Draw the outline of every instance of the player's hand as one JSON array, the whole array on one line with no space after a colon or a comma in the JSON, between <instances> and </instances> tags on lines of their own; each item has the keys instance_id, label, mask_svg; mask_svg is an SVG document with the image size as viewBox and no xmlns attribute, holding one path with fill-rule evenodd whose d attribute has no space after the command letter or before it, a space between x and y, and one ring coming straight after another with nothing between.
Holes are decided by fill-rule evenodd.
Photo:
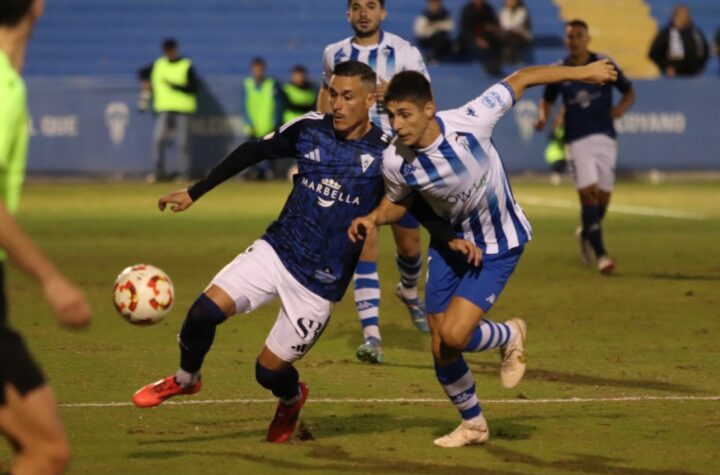
<instances>
[{"instance_id":1,"label":"player's hand","mask_svg":"<svg viewBox=\"0 0 720 475\"><path fill-rule=\"evenodd\" d=\"M546 117L542 114L540 114L534 126L537 131L542 131L547 123L547 117Z\"/></svg>"},{"instance_id":2,"label":"player's hand","mask_svg":"<svg viewBox=\"0 0 720 475\"><path fill-rule=\"evenodd\" d=\"M351 242L355 243L364 240L367 235L375 230L376 228L375 220L369 215L354 219L348 229L348 236Z\"/></svg>"},{"instance_id":3,"label":"player's hand","mask_svg":"<svg viewBox=\"0 0 720 475\"><path fill-rule=\"evenodd\" d=\"M376 101L381 102L383 102L385 93L387 89L387 87L389 83L387 80L380 78L380 79L376 87Z\"/></svg>"},{"instance_id":4,"label":"player's hand","mask_svg":"<svg viewBox=\"0 0 720 475\"><path fill-rule=\"evenodd\" d=\"M73 328L81 328L86 326L90 323L91 317L91 309L82 290L68 281L61 275L58 274L48 279L43 285L43 289L44 295L57 317L58 322L64 327Z\"/></svg>"},{"instance_id":5,"label":"player's hand","mask_svg":"<svg viewBox=\"0 0 720 475\"><path fill-rule=\"evenodd\" d=\"M623 109L619 107L613 107L610 112L612 119L618 119L622 117L624 113Z\"/></svg>"},{"instance_id":6,"label":"player's hand","mask_svg":"<svg viewBox=\"0 0 720 475\"><path fill-rule=\"evenodd\" d=\"M164 211L167 205L171 203L171 210L174 212L180 212L189 208L194 203L188 192L186 189L169 193L161 197L158 201L158 206L160 211Z\"/></svg>"},{"instance_id":7,"label":"player's hand","mask_svg":"<svg viewBox=\"0 0 720 475\"><path fill-rule=\"evenodd\" d=\"M617 70L612 62L608 59L601 59L585 66L587 75L585 81L598 86L606 83L613 82L617 79Z\"/></svg>"},{"instance_id":8,"label":"player's hand","mask_svg":"<svg viewBox=\"0 0 720 475\"><path fill-rule=\"evenodd\" d=\"M466 257L466 262L476 267L480 266L482 259L482 250L470 241L458 238L449 242L448 246L452 251L460 253Z\"/></svg>"}]
</instances>

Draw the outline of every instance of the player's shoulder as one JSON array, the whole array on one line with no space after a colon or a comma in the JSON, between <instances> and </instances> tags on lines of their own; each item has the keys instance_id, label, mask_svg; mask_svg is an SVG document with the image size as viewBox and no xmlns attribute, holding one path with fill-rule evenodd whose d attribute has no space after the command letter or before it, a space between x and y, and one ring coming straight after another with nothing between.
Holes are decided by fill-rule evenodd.
<instances>
[{"instance_id":1,"label":"player's shoulder","mask_svg":"<svg viewBox=\"0 0 720 475\"><path fill-rule=\"evenodd\" d=\"M353 36L351 36L329 44L325 47L324 52L325 56L335 55L339 51L341 51L346 48L350 46L352 41Z\"/></svg>"},{"instance_id":2,"label":"player's shoulder","mask_svg":"<svg viewBox=\"0 0 720 475\"><path fill-rule=\"evenodd\" d=\"M381 128L371 123L371 129L362 139L364 143L376 149L380 153L387 149L391 142L392 138L383 132Z\"/></svg>"},{"instance_id":3,"label":"player's shoulder","mask_svg":"<svg viewBox=\"0 0 720 475\"><path fill-rule=\"evenodd\" d=\"M383 31L383 37L381 43L387 46L393 47L397 51L407 52L414 51L419 51L411 42L398 35L388 32Z\"/></svg>"},{"instance_id":4,"label":"player's shoulder","mask_svg":"<svg viewBox=\"0 0 720 475\"><path fill-rule=\"evenodd\" d=\"M280 134L287 133L294 130L299 130L312 127L332 127L332 122L330 114L324 114L312 111L314 112L309 112L290 121L282 125L278 130Z\"/></svg>"},{"instance_id":5,"label":"player's shoulder","mask_svg":"<svg viewBox=\"0 0 720 475\"><path fill-rule=\"evenodd\" d=\"M390 141L384 151L383 158L384 166L399 170L403 163L411 163L415 158L417 154L412 148L401 143L398 137L394 137Z\"/></svg>"}]
</instances>

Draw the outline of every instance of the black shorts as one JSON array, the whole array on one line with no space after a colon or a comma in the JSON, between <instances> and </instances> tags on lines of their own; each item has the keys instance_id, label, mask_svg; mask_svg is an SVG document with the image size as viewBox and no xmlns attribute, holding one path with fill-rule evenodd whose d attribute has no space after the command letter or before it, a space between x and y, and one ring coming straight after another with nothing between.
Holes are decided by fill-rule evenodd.
<instances>
[{"instance_id":1,"label":"black shorts","mask_svg":"<svg viewBox=\"0 0 720 475\"><path fill-rule=\"evenodd\" d=\"M12 384L22 396L46 383L46 380L41 370L33 359L19 334L6 326L6 301L4 289L2 262L0 265L0 406L5 405L5 387L7 383Z\"/></svg>"}]
</instances>

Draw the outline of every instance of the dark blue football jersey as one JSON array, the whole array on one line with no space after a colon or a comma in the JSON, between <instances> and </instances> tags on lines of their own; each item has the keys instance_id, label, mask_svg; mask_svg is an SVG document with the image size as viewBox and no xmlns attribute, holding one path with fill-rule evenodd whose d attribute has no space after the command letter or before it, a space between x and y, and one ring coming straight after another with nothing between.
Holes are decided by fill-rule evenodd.
<instances>
[{"instance_id":1,"label":"dark blue football jersey","mask_svg":"<svg viewBox=\"0 0 720 475\"><path fill-rule=\"evenodd\" d=\"M567 81L546 86L543 98L552 104L561 93L565 111L565 132L564 141L568 143L592 134L604 134L614 138L616 133L611 115L613 104L612 90L614 86L623 94L631 89L632 85L617 65L615 65L618 72L616 83L597 86L588 83L573 81ZM591 53L588 63L605 58L605 56ZM561 65L572 66L568 57L561 61Z\"/></svg>"},{"instance_id":2,"label":"dark blue football jersey","mask_svg":"<svg viewBox=\"0 0 720 475\"><path fill-rule=\"evenodd\" d=\"M378 205L383 195L382 154L389 140L376 125L361 139L347 141L336 138L331 115L324 115L313 112L305 115L279 129L271 138L264 140L263 150L269 158L296 157L299 172L294 179L294 186L278 219L269 226L263 238L271 244L290 273L304 286L316 294L331 301L339 301L345 292L354 272L363 242L352 244L347 235L347 230L353 219L367 214Z\"/></svg>"}]
</instances>

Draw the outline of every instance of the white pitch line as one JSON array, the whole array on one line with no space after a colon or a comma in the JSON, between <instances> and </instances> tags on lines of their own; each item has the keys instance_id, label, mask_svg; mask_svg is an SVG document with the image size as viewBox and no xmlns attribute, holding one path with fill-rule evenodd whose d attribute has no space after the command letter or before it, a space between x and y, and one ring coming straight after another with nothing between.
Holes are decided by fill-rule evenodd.
<instances>
[{"instance_id":1,"label":"white pitch line","mask_svg":"<svg viewBox=\"0 0 720 475\"><path fill-rule=\"evenodd\" d=\"M484 404L549 404L582 403L640 402L649 401L720 401L720 396L688 396L638 396L595 398L582 398L578 397L566 398L520 399L512 399L480 400ZM435 403L446 403L448 399L426 398L319 398L308 400L314 403L344 404L361 403L384 404L412 404ZM164 405L212 405L235 404L254 404L275 403L277 399L223 399L221 400L203 400L169 401ZM58 404L62 408L97 408L130 407L134 405L130 402L115 402L97 403L68 403Z\"/></svg>"},{"instance_id":2,"label":"white pitch line","mask_svg":"<svg viewBox=\"0 0 720 475\"><path fill-rule=\"evenodd\" d=\"M701 214L660 208L644 207L612 203L610 207L610 212L615 212L625 214L640 215L644 216L696 220L704 220L705 216ZM575 202L564 200L552 199L534 196L518 196L517 201L521 204L568 209L577 209L579 205Z\"/></svg>"}]
</instances>

